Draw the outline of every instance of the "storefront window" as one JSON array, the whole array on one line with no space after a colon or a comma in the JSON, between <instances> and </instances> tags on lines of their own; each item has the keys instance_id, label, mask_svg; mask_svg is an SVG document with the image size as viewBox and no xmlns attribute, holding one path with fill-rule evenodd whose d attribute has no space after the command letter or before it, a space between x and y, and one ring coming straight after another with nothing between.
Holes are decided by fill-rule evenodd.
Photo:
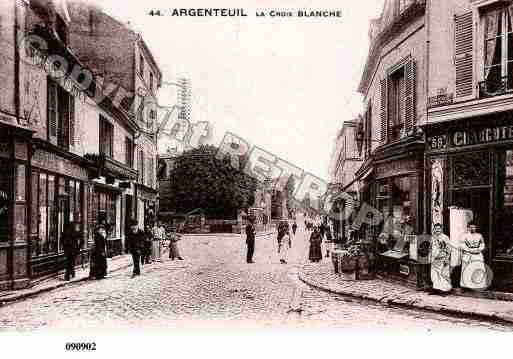
<instances>
[{"instance_id":1,"label":"storefront window","mask_svg":"<svg viewBox=\"0 0 513 359\"><path fill-rule=\"evenodd\" d=\"M106 212L108 225L110 223L110 230L108 234L110 238L115 238L119 237L119 232L118 225L116 221L116 203L117 195L114 193L103 191L96 190L94 193L93 204L93 216L92 221L94 227L98 222L98 213L102 211Z\"/></svg>"},{"instance_id":2,"label":"storefront window","mask_svg":"<svg viewBox=\"0 0 513 359\"><path fill-rule=\"evenodd\" d=\"M411 189L411 177L399 177L392 180L392 215L395 226L401 231L401 235L411 234L413 230L412 226L414 222L411 207L410 193Z\"/></svg>"},{"instance_id":3,"label":"storefront window","mask_svg":"<svg viewBox=\"0 0 513 359\"><path fill-rule=\"evenodd\" d=\"M72 220L73 211L81 209L82 197L82 187L80 182L67 179L63 177L42 173L34 173L32 177L32 214L33 218L32 231L31 254L33 257L51 254L55 254L63 251L63 247L62 234L66 225Z\"/></svg>"},{"instance_id":4,"label":"storefront window","mask_svg":"<svg viewBox=\"0 0 513 359\"><path fill-rule=\"evenodd\" d=\"M7 161L0 160L0 242L4 242L8 241L9 227L9 191L9 180L10 178L9 173L9 169Z\"/></svg>"},{"instance_id":5,"label":"storefront window","mask_svg":"<svg viewBox=\"0 0 513 359\"><path fill-rule=\"evenodd\" d=\"M498 180L499 186L499 199L497 215L496 250L496 254L499 255L513 256L513 240L512 236L513 232L513 150L509 150L502 153L499 157L499 176Z\"/></svg>"}]
</instances>

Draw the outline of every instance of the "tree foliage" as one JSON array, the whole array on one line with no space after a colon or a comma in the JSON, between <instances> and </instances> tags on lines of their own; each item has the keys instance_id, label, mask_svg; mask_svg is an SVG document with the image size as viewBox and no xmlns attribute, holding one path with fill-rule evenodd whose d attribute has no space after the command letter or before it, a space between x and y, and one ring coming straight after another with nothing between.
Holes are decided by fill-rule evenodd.
<instances>
[{"instance_id":1,"label":"tree foliage","mask_svg":"<svg viewBox=\"0 0 513 359\"><path fill-rule=\"evenodd\" d=\"M203 209L208 218L228 219L236 217L237 210L241 209L246 210L253 204L256 187L256 180L245 174L242 170L247 158L239 158L240 168L233 168L230 161L229 157L220 160L216 158L217 148L208 144L185 152L176 159L175 166L170 175L171 207L177 212L187 212L199 208Z\"/></svg>"}]
</instances>

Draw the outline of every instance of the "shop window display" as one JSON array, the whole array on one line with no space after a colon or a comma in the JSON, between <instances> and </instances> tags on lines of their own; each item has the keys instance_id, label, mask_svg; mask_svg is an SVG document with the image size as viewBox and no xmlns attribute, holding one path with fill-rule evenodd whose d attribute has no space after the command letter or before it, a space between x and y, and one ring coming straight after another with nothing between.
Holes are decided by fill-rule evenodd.
<instances>
[{"instance_id":1,"label":"shop window display","mask_svg":"<svg viewBox=\"0 0 513 359\"><path fill-rule=\"evenodd\" d=\"M498 192L499 190L498 203L496 234L497 241L496 248L496 255L501 256L509 256L513 257L513 183L513 150L509 150L499 154L499 167Z\"/></svg>"},{"instance_id":2,"label":"shop window display","mask_svg":"<svg viewBox=\"0 0 513 359\"><path fill-rule=\"evenodd\" d=\"M9 225L8 227L9 213L9 192L10 194L9 185L9 179L8 172L9 174L9 169L7 161L0 160L0 242L6 242L8 239Z\"/></svg>"}]
</instances>

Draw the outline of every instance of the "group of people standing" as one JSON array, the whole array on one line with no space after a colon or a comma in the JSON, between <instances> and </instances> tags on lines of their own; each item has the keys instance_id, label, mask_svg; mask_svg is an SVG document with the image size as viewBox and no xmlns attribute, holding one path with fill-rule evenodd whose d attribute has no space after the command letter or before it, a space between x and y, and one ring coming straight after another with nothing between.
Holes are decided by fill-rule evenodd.
<instances>
[{"instance_id":1,"label":"group of people standing","mask_svg":"<svg viewBox=\"0 0 513 359\"><path fill-rule=\"evenodd\" d=\"M126 242L127 248L133 259L133 277L140 275L140 265L149 264L153 262L160 262L162 255L164 245L169 246L169 259L173 259L183 260L179 252L177 243L182 237L178 232L176 227L172 227L170 232L167 232L162 222L155 222L153 226L147 225L144 230L139 229L138 223L135 219L129 222L129 227L126 234ZM90 258L89 265L90 267L89 278L94 279L104 279L107 275L107 259L108 255L107 246L107 240L110 229L105 212L101 211L98 214L98 223L93 230L93 244L90 250ZM84 241L84 235L81 226L80 213L75 213L73 219L66 227L63 232L63 247L65 258L65 281L75 277L75 269L76 259L83 247Z\"/></svg>"},{"instance_id":2,"label":"group of people standing","mask_svg":"<svg viewBox=\"0 0 513 359\"><path fill-rule=\"evenodd\" d=\"M491 282L490 274L487 270L482 252L485 248L484 238L481 234L477 232L477 225L472 222L468 224L468 232L463 235L462 238L450 238L442 232L442 225L438 223L434 225L431 246L431 278L433 285L432 293L435 294L445 295L455 288L481 290L486 289Z\"/></svg>"}]
</instances>

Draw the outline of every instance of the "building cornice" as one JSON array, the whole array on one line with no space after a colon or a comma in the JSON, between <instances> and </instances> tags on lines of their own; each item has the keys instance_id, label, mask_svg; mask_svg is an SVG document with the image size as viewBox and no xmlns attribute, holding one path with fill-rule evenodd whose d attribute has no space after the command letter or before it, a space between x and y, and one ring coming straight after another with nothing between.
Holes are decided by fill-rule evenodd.
<instances>
[{"instance_id":1,"label":"building cornice","mask_svg":"<svg viewBox=\"0 0 513 359\"><path fill-rule=\"evenodd\" d=\"M513 97L512 93L507 95L469 101L453 104L428 110L428 115L426 121L418 124L421 126L425 126L436 123L440 123L472 117L479 116L513 110Z\"/></svg>"}]
</instances>

